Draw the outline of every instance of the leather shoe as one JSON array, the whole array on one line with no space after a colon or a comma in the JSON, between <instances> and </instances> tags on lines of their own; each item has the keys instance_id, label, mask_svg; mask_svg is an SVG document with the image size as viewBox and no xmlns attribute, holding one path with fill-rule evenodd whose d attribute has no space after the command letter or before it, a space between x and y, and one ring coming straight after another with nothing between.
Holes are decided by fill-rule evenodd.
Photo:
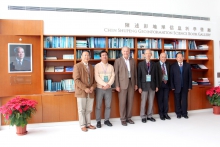
<instances>
[{"instance_id":1,"label":"leather shoe","mask_svg":"<svg viewBox=\"0 0 220 147\"><path fill-rule=\"evenodd\" d=\"M104 121L104 124L111 127L112 125L109 120L105 120L107 121Z\"/></svg>"},{"instance_id":2,"label":"leather shoe","mask_svg":"<svg viewBox=\"0 0 220 147\"><path fill-rule=\"evenodd\" d=\"M181 117L181 115L177 115L177 118L180 119Z\"/></svg>"},{"instance_id":3,"label":"leather shoe","mask_svg":"<svg viewBox=\"0 0 220 147\"><path fill-rule=\"evenodd\" d=\"M92 129L96 129L96 127L91 125L89 126L87 126L87 128Z\"/></svg>"},{"instance_id":4,"label":"leather shoe","mask_svg":"<svg viewBox=\"0 0 220 147\"><path fill-rule=\"evenodd\" d=\"M88 131L86 127L82 127L81 129L83 132L87 132Z\"/></svg>"},{"instance_id":5,"label":"leather shoe","mask_svg":"<svg viewBox=\"0 0 220 147\"><path fill-rule=\"evenodd\" d=\"M130 119L126 120L126 122L130 124L134 124L134 122Z\"/></svg>"},{"instance_id":6,"label":"leather shoe","mask_svg":"<svg viewBox=\"0 0 220 147\"><path fill-rule=\"evenodd\" d=\"M187 116L182 116L186 119L190 118L186 115Z\"/></svg>"},{"instance_id":7,"label":"leather shoe","mask_svg":"<svg viewBox=\"0 0 220 147\"><path fill-rule=\"evenodd\" d=\"M164 116L166 120L167 119L170 120L171 118L167 115L169 114L165 114Z\"/></svg>"},{"instance_id":8,"label":"leather shoe","mask_svg":"<svg viewBox=\"0 0 220 147\"><path fill-rule=\"evenodd\" d=\"M98 121L96 126L98 127L96 128L101 128L101 123L102 122Z\"/></svg>"},{"instance_id":9,"label":"leather shoe","mask_svg":"<svg viewBox=\"0 0 220 147\"><path fill-rule=\"evenodd\" d=\"M164 116L160 116L161 121L162 120L165 120Z\"/></svg>"},{"instance_id":10,"label":"leather shoe","mask_svg":"<svg viewBox=\"0 0 220 147\"><path fill-rule=\"evenodd\" d=\"M144 123L148 122L147 121L146 118L143 118L142 121Z\"/></svg>"},{"instance_id":11,"label":"leather shoe","mask_svg":"<svg viewBox=\"0 0 220 147\"><path fill-rule=\"evenodd\" d=\"M151 118L147 118L147 120L149 120L153 122L157 121L152 117Z\"/></svg>"},{"instance_id":12,"label":"leather shoe","mask_svg":"<svg viewBox=\"0 0 220 147\"><path fill-rule=\"evenodd\" d=\"M126 121L121 121L121 123L123 126L127 126L127 125Z\"/></svg>"}]
</instances>

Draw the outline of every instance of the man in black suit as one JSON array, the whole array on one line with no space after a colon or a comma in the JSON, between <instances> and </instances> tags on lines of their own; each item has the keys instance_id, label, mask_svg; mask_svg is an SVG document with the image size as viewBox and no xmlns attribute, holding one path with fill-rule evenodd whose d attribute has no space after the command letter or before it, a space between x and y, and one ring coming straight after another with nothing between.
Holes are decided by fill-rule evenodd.
<instances>
[{"instance_id":1,"label":"man in black suit","mask_svg":"<svg viewBox=\"0 0 220 147\"><path fill-rule=\"evenodd\" d=\"M143 61L138 64L138 82L139 92L141 95L141 102L140 115L142 119L142 122L145 123L149 120L153 122L157 121L152 117L153 111L153 104L155 93L155 91L158 91L158 81L156 68L156 64L152 61L150 61L152 54L150 49L146 49L145 52L145 56L146 60ZM146 102L148 98L148 106L147 115L145 114L146 110Z\"/></svg>"},{"instance_id":2,"label":"man in black suit","mask_svg":"<svg viewBox=\"0 0 220 147\"><path fill-rule=\"evenodd\" d=\"M166 61L166 53L161 53L160 56L160 62L159 60L156 64L157 69L157 73L159 84L159 89L157 93L156 91L157 100L158 98L158 103L160 119L162 120L169 119L169 120L171 119L168 115L168 108L169 90L169 74L170 66L169 62Z\"/></svg>"},{"instance_id":3,"label":"man in black suit","mask_svg":"<svg viewBox=\"0 0 220 147\"><path fill-rule=\"evenodd\" d=\"M185 62L183 64L183 55L180 51L176 54L176 58L177 62L173 64L172 65L170 71L170 76L171 88L174 92L175 102L175 111L178 119L179 118L180 120L181 116L182 116L187 119L188 119L187 105L188 101L188 91L192 89L192 77L191 68L190 64L189 64Z\"/></svg>"},{"instance_id":4,"label":"man in black suit","mask_svg":"<svg viewBox=\"0 0 220 147\"><path fill-rule=\"evenodd\" d=\"M29 60L25 59L25 52L23 48L21 47L16 47L14 50L15 56L16 56L13 60L13 57L10 62L10 70L13 71L31 71L31 65Z\"/></svg>"}]
</instances>

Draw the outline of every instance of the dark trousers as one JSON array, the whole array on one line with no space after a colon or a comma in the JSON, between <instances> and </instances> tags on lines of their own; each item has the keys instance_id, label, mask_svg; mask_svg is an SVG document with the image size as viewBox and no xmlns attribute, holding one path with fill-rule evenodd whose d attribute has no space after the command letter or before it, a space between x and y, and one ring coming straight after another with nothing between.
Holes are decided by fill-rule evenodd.
<instances>
[{"instance_id":1,"label":"dark trousers","mask_svg":"<svg viewBox=\"0 0 220 147\"><path fill-rule=\"evenodd\" d=\"M133 104L134 92L134 87L132 87L131 80L129 80L129 82L128 89L120 89L120 92L118 93L119 97L119 101L120 117L121 121L126 121L126 120L131 118L132 116L132 108Z\"/></svg>"},{"instance_id":2,"label":"dark trousers","mask_svg":"<svg viewBox=\"0 0 220 147\"><path fill-rule=\"evenodd\" d=\"M168 84L165 84L162 80L162 82L159 88L158 92L156 92L156 94L158 101L159 115L162 116L165 114L169 113L168 112L169 104L168 106L169 96L169 88Z\"/></svg>"},{"instance_id":3,"label":"dark trousers","mask_svg":"<svg viewBox=\"0 0 220 147\"><path fill-rule=\"evenodd\" d=\"M180 116L183 115L181 116L185 116L189 113L187 111L188 105L188 89L181 88L181 89L180 93L174 93L175 101L175 113Z\"/></svg>"}]
</instances>

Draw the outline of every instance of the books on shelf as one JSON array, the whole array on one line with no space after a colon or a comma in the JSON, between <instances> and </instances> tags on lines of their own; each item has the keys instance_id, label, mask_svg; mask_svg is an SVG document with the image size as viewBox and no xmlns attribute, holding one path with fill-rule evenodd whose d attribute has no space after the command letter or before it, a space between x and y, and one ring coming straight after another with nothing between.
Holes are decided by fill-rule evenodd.
<instances>
[{"instance_id":1,"label":"books on shelf","mask_svg":"<svg viewBox=\"0 0 220 147\"><path fill-rule=\"evenodd\" d=\"M194 56L196 57L194 58L199 59L208 59L207 55L205 54L199 54Z\"/></svg>"},{"instance_id":2,"label":"books on shelf","mask_svg":"<svg viewBox=\"0 0 220 147\"><path fill-rule=\"evenodd\" d=\"M76 47L79 48L87 48L87 40L76 40Z\"/></svg>"},{"instance_id":3,"label":"books on shelf","mask_svg":"<svg viewBox=\"0 0 220 147\"><path fill-rule=\"evenodd\" d=\"M198 66L202 69L208 69L205 65L201 64L198 64Z\"/></svg>"},{"instance_id":4,"label":"books on shelf","mask_svg":"<svg viewBox=\"0 0 220 147\"><path fill-rule=\"evenodd\" d=\"M73 72L74 67L72 66L66 66L65 68L65 72Z\"/></svg>"},{"instance_id":5,"label":"books on shelf","mask_svg":"<svg viewBox=\"0 0 220 147\"><path fill-rule=\"evenodd\" d=\"M155 39L145 38L145 40L139 41L137 42L138 48L142 48L157 49L161 49L162 45L161 46L162 42L161 39Z\"/></svg>"},{"instance_id":6,"label":"books on shelf","mask_svg":"<svg viewBox=\"0 0 220 147\"><path fill-rule=\"evenodd\" d=\"M111 48L121 48L125 46L129 47L130 48L134 48L134 39L132 38L108 38L108 47Z\"/></svg>"},{"instance_id":7,"label":"books on shelf","mask_svg":"<svg viewBox=\"0 0 220 147\"><path fill-rule=\"evenodd\" d=\"M100 52L103 50L95 50L93 51L94 57L94 59L100 59Z\"/></svg>"},{"instance_id":8,"label":"books on shelf","mask_svg":"<svg viewBox=\"0 0 220 147\"><path fill-rule=\"evenodd\" d=\"M106 46L106 39L104 38L88 37L90 38L87 38L88 47L91 48L105 48Z\"/></svg>"},{"instance_id":9,"label":"books on shelf","mask_svg":"<svg viewBox=\"0 0 220 147\"><path fill-rule=\"evenodd\" d=\"M62 88L64 91L73 92L75 91L74 84L74 80L72 79L64 79L60 82L62 83Z\"/></svg>"},{"instance_id":10,"label":"books on shelf","mask_svg":"<svg viewBox=\"0 0 220 147\"><path fill-rule=\"evenodd\" d=\"M48 36L50 37L45 37L44 40L44 47L47 48L73 48L74 46L74 37L70 36Z\"/></svg>"},{"instance_id":11,"label":"books on shelf","mask_svg":"<svg viewBox=\"0 0 220 147\"><path fill-rule=\"evenodd\" d=\"M167 59L175 59L176 58L176 54L181 51L167 51L166 49L165 53L167 54ZM185 52L183 51L180 52L183 54L183 59L185 56Z\"/></svg>"},{"instance_id":12,"label":"books on shelf","mask_svg":"<svg viewBox=\"0 0 220 147\"><path fill-rule=\"evenodd\" d=\"M197 85L199 84L195 81L192 81L192 85Z\"/></svg>"},{"instance_id":13,"label":"books on shelf","mask_svg":"<svg viewBox=\"0 0 220 147\"><path fill-rule=\"evenodd\" d=\"M121 57L122 55L121 50L109 50L108 53L108 58L111 59L116 59Z\"/></svg>"},{"instance_id":14,"label":"books on shelf","mask_svg":"<svg viewBox=\"0 0 220 147\"><path fill-rule=\"evenodd\" d=\"M64 66L55 66L54 69L55 72L64 72Z\"/></svg>"},{"instance_id":15,"label":"books on shelf","mask_svg":"<svg viewBox=\"0 0 220 147\"><path fill-rule=\"evenodd\" d=\"M188 44L188 48L191 50L197 50L197 48L195 40L189 40Z\"/></svg>"},{"instance_id":16,"label":"books on shelf","mask_svg":"<svg viewBox=\"0 0 220 147\"><path fill-rule=\"evenodd\" d=\"M209 48L209 46L205 44L203 45L199 45L197 48L201 50L208 50Z\"/></svg>"},{"instance_id":17,"label":"books on shelf","mask_svg":"<svg viewBox=\"0 0 220 147\"><path fill-rule=\"evenodd\" d=\"M44 81L44 91L46 92L59 91L63 90L69 92L73 92L75 90L74 85L74 80L72 79L64 79L59 82L55 82L51 80L53 79L47 79L45 80Z\"/></svg>"},{"instance_id":18,"label":"books on shelf","mask_svg":"<svg viewBox=\"0 0 220 147\"><path fill-rule=\"evenodd\" d=\"M186 49L186 40L173 40L169 43L164 43L164 49Z\"/></svg>"},{"instance_id":19,"label":"books on shelf","mask_svg":"<svg viewBox=\"0 0 220 147\"><path fill-rule=\"evenodd\" d=\"M57 57L45 57L46 60L57 60Z\"/></svg>"},{"instance_id":20,"label":"books on shelf","mask_svg":"<svg viewBox=\"0 0 220 147\"><path fill-rule=\"evenodd\" d=\"M199 85L211 85L211 84L208 78L198 78L198 80L196 81L198 84Z\"/></svg>"},{"instance_id":21,"label":"books on shelf","mask_svg":"<svg viewBox=\"0 0 220 147\"><path fill-rule=\"evenodd\" d=\"M194 56L188 56L189 59L196 59L196 57Z\"/></svg>"},{"instance_id":22,"label":"books on shelf","mask_svg":"<svg viewBox=\"0 0 220 147\"><path fill-rule=\"evenodd\" d=\"M208 69L205 65L201 64L191 64L191 68L194 69Z\"/></svg>"},{"instance_id":23,"label":"books on shelf","mask_svg":"<svg viewBox=\"0 0 220 147\"><path fill-rule=\"evenodd\" d=\"M74 54L63 54L63 59L74 59Z\"/></svg>"},{"instance_id":24,"label":"books on shelf","mask_svg":"<svg viewBox=\"0 0 220 147\"><path fill-rule=\"evenodd\" d=\"M45 68L45 72L54 72L54 66L46 66Z\"/></svg>"}]
</instances>

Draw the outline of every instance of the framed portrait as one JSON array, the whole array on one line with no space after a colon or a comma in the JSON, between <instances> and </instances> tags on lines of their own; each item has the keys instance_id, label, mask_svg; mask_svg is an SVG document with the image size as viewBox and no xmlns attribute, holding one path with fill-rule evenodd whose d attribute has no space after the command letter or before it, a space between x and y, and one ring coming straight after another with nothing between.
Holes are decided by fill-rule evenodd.
<instances>
[{"instance_id":1,"label":"framed portrait","mask_svg":"<svg viewBox=\"0 0 220 147\"><path fill-rule=\"evenodd\" d=\"M25 44L13 43L9 43L8 46L8 72L11 73L17 73L32 72L32 44Z\"/></svg>"}]
</instances>

